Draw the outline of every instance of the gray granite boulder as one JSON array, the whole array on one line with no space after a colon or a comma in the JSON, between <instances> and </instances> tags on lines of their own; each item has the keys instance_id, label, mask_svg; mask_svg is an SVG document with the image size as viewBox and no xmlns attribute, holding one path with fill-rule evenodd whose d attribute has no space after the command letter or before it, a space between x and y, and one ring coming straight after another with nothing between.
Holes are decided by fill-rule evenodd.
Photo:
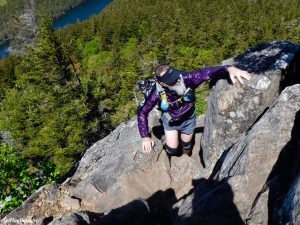
<instances>
[{"instance_id":1,"label":"gray granite boulder","mask_svg":"<svg viewBox=\"0 0 300 225\"><path fill-rule=\"evenodd\" d=\"M149 118L150 125L153 129L153 138L155 142L155 147L151 154L146 154L141 151L141 139L139 135L136 118L120 125L108 136L94 144L92 147L87 150L80 162L74 174L60 185L49 185L44 187L20 207L8 214L2 221L10 221L10 225L14 221L42 221L52 219L60 218L66 215L72 215L69 219L82 223L74 213L80 211L103 213L116 208L121 208L136 199L148 199L155 193L172 188L175 193L177 199L188 193L192 187L192 180L201 176L203 168L199 166L199 148L193 152L193 158L185 156L172 158L171 165L159 139L162 134L162 128L159 122L160 113L154 109ZM203 116L196 121L199 126L199 120L203 127ZM197 132L197 137L200 137L201 132Z\"/></svg>"},{"instance_id":2,"label":"gray granite boulder","mask_svg":"<svg viewBox=\"0 0 300 225\"><path fill-rule=\"evenodd\" d=\"M138 131L136 118L120 125L109 135L96 143L85 152L74 175L66 180L63 184L46 186L38 192L21 206L4 217L2 221L29 220L33 221L42 219L51 216L55 218L81 210L96 212L103 212L120 207L137 198L146 198L150 196L158 190L165 190L171 186L170 168L170 164L165 152L163 152L161 141L153 135L155 146L151 154L146 154L141 151L141 139ZM149 119L150 127L159 126L159 111L153 111Z\"/></svg>"},{"instance_id":3,"label":"gray granite boulder","mask_svg":"<svg viewBox=\"0 0 300 225\"><path fill-rule=\"evenodd\" d=\"M259 224L268 224L268 221L272 221L273 215L269 213L275 211L275 206L269 203L278 203L279 199L283 197L279 193L285 184L282 182L277 182L283 174L281 173L288 167L292 168L288 172L293 177L299 167L300 152L299 147L295 142L299 144L299 132L300 92L300 83L286 88L266 113L248 130L240 136L235 144L227 150L226 154L220 168L214 175L213 179L208 180L202 179L201 182L195 182L195 190L193 194L186 199L179 210L178 217L175 224L242 224L246 223L250 225ZM285 152L288 147L293 154L287 156Z\"/></svg>"},{"instance_id":4,"label":"gray granite boulder","mask_svg":"<svg viewBox=\"0 0 300 225\"><path fill-rule=\"evenodd\" d=\"M272 105L282 90L284 84L283 80L289 80L289 85L296 82L297 78L295 74L289 73L289 77L285 78L287 69L295 66L295 58L300 49L299 46L287 41L278 41L252 47L244 53L231 59L224 61L222 64L233 65L241 69L247 70L252 76L251 81L245 81L243 86L238 82L234 85L229 84L227 80L219 80L213 88L208 99L206 113L205 125L201 143L203 158L207 170L206 174L210 175L216 163L221 156L224 150L230 147L239 137L243 133L255 122L266 109Z\"/></svg>"},{"instance_id":5,"label":"gray granite boulder","mask_svg":"<svg viewBox=\"0 0 300 225\"><path fill-rule=\"evenodd\" d=\"M146 201L142 200L135 200L122 207L113 210L105 215L100 213L86 212L78 212L67 215L55 220L47 225L99 225L97 224L106 225L112 225L123 224L125 225L154 224L150 215L149 211L149 207ZM42 221L39 225L43 225L46 223Z\"/></svg>"},{"instance_id":6,"label":"gray granite boulder","mask_svg":"<svg viewBox=\"0 0 300 225\"><path fill-rule=\"evenodd\" d=\"M81 199L82 205L88 210L99 212L109 210L113 208L119 207L136 198L146 198L153 193L159 188L163 190L169 187L170 183L170 177L168 171L170 167L168 160L161 160L157 163L162 151L162 145L160 141L156 139L154 151L149 155L141 152L141 139L138 132L136 118L117 127L110 135L93 145L85 154L81 160L78 168L67 184L72 196ZM157 111L150 119L150 127L158 126L159 115ZM155 173L158 176L156 180L151 180ZM156 163L156 167L151 166Z\"/></svg>"}]
</instances>

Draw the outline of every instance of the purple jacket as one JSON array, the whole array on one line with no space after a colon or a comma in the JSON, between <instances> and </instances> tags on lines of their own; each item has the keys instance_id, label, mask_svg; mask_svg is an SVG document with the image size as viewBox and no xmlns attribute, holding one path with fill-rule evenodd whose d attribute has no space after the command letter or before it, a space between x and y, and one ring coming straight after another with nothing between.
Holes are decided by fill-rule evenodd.
<instances>
[{"instance_id":1,"label":"purple jacket","mask_svg":"<svg viewBox=\"0 0 300 225\"><path fill-rule=\"evenodd\" d=\"M214 80L222 78L225 78L225 76L228 72L227 68L231 66L218 66L216 67L208 67L192 72L182 72L182 75L186 88L196 89L199 85L205 81L210 80ZM161 99L159 93L156 91L152 91L152 92L146 101L143 107L137 116L139 130L141 137L150 137L150 134L148 124L148 116L150 112L155 106L156 104L160 103ZM169 113L173 121L177 121L181 119L185 115L193 108L195 103L184 103L180 109L170 109ZM175 96L171 94L167 88L166 93L168 101L172 102L177 100Z\"/></svg>"}]
</instances>

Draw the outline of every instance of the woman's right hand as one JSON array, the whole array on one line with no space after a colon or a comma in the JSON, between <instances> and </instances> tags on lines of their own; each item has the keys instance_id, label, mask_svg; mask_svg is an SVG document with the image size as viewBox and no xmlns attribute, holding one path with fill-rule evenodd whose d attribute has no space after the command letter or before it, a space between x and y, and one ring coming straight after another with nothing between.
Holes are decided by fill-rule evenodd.
<instances>
[{"instance_id":1,"label":"woman's right hand","mask_svg":"<svg viewBox=\"0 0 300 225\"><path fill-rule=\"evenodd\" d=\"M232 84L235 84L235 77L242 85L243 83L242 77L243 78L247 80L250 80L251 78L251 76L247 71L241 70L233 66L231 66L227 69L229 73L229 74Z\"/></svg>"},{"instance_id":2,"label":"woman's right hand","mask_svg":"<svg viewBox=\"0 0 300 225\"><path fill-rule=\"evenodd\" d=\"M149 137L146 137L142 139L142 145L144 154L145 153L151 153L152 149L154 145L154 141Z\"/></svg>"}]
</instances>

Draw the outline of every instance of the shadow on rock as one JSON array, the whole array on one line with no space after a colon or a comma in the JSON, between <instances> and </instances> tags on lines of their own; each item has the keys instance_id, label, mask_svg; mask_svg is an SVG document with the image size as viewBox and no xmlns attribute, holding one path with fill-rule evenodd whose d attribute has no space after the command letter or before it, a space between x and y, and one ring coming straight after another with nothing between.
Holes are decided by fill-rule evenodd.
<instances>
[{"instance_id":1,"label":"shadow on rock","mask_svg":"<svg viewBox=\"0 0 300 225\"><path fill-rule=\"evenodd\" d=\"M273 69L280 69L285 67L285 62L289 60L293 56L292 52L295 52L295 50L292 46L290 41L279 41L277 42L272 42L265 44L258 45L254 47L249 49L244 53L234 58L234 60L238 62L237 67L241 69L246 70L251 73L262 73L268 70ZM280 58L277 57L280 55Z\"/></svg>"},{"instance_id":2,"label":"shadow on rock","mask_svg":"<svg viewBox=\"0 0 300 225\"><path fill-rule=\"evenodd\" d=\"M165 191L159 191L154 194L146 200L140 199L135 200L119 208L111 210L108 214L101 213L97 213L85 211L81 212L77 212L67 216L65 216L50 223L45 221L38 224L43 225L99 225L97 224L106 225L120 225L118 224L127 225L167 225L171 224L171 216L177 213L171 208L177 201L174 190L173 189L169 189Z\"/></svg>"},{"instance_id":3,"label":"shadow on rock","mask_svg":"<svg viewBox=\"0 0 300 225\"><path fill-rule=\"evenodd\" d=\"M223 179L221 182L212 180L207 180L203 178L197 180L193 180L194 190L192 194L186 198L179 210L177 218L175 222L176 225L194 225L199 224L212 225L216 225L220 224L225 225L243 225L245 224L240 216L239 212L236 207L233 201L234 194L230 186L227 181L227 179Z\"/></svg>"},{"instance_id":4,"label":"shadow on rock","mask_svg":"<svg viewBox=\"0 0 300 225\"><path fill-rule=\"evenodd\" d=\"M285 220L284 215L281 215L281 223L275 212L283 206L284 198L290 189L292 185L294 180L299 172L300 168L300 138L300 111L298 111L295 116L294 125L291 132L291 139L286 145L281 152L276 163L273 168L268 178L267 182L269 190L268 205L268 225L286 224L288 221L283 222L282 220Z\"/></svg>"},{"instance_id":5,"label":"shadow on rock","mask_svg":"<svg viewBox=\"0 0 300 225\"><path fill-rule=\"evenodd\" d=\"M163 126L161 122L161 119L160 121L160 125L156 126L155 125L152 129L153 134L157 139L161 140L161 139L164 134L164 130Z\"/></svg>"},{"instance_id":6,"label":"shadow on rock","mask_svg":"<svg viewBox=\"0 0 300 225\"><path fill-rule=\"evenodd\" d=\"M287 87L295 84L300 83L300 75L299 77L300 69L300 51L298 51L295 55L293 59L290 63L288 67L284 70L282 71L283 73L282 79L280 85L280 92L286 88Z\"/></svg>"}]
</instances>

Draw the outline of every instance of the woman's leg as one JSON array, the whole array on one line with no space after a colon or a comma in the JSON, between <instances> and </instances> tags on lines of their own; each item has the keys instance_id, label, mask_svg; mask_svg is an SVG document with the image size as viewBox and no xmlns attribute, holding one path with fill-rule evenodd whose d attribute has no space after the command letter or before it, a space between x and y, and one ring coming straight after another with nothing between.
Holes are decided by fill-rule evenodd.
<instances>
[{"instance_id":1,"label":"woman's leg","mask_svg":"<svg viewBox=\"0 0 300 225\"><path fill-rule=\"evenodd\" d=\"M188 142L192 141L193 135L194 134L187 134L181 133L181 140L184 142Z\"/></svg>"},{"instance_id":2,"label":"woman's leg","mask_svg":"<svg viewBox=\"0 0 300 225\"><path fill-rule=\"evenodd\" d=\"M177 153L178 148L179 144L178 137L178 131L176 130L164 130L165 134L166 141L165 145L167 153L170 155L176 155Z\"/></svg>"},{"instance_id":3,"label":"woman's leg","mask_svg":"<svg viewBox=\"0 0 300 225\"><path fill-rule=\"evenodd\" d=\"M193 144L192 142L193 134L194 133L190 134L181 133L181 144L183 148L183 153L188 155L190 156L192 152Z\"/></svg>"}]
</instances>

